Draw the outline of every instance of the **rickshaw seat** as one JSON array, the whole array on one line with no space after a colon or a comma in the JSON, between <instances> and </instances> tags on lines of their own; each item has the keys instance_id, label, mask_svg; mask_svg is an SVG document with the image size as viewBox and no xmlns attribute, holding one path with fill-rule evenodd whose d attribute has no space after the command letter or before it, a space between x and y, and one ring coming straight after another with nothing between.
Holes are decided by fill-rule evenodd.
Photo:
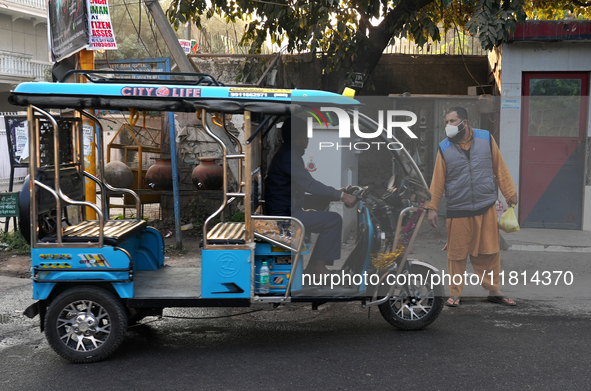
<instances>
[{"instance_id":1,"label":"rickshaw seat","mask_svg":"<svg viewBox=\"0 0 591 391\"><path fill-rule=\"evenodd\" d=\"M111 220L104 223L104 245L117 246L136 234L147 226L146 220ZM98 242L99 236L99 222L94 220L92 221L85 221L81 223L67 227L63 232L62 241L66 243L79 243ZM42 242L49 243L57 242L57 236L47 236L42 239Z\"/></svg>"},{"instance_id":2,"label":"rickshaw seat","mask_svg":"<svg viewBox=\"0 0 591 391\"><path fill-rule=\"evenodd\" d=\"M227 245L238 245L245 244L245 223L241 222L221 222L216 224L212 230L207 233L207 240L208 244Z\"/></svg>"},{"instance_id":3,"label":"rickshaw seat","mask_svg":"<svg viewBox=\"0 0 591 391\"><path fill-rule=\"evenodd\" d=\"M220 222L213 227L207 234L207 240L208 244L217 245L239 245L245 243L245 224L242 222ZM276 221L272 220L258 220L254 222L255 239L262 240L266 238L281 242L291 247L291 232L287 232L284 228L279 227Z\"/></svg>"}]
</instances>

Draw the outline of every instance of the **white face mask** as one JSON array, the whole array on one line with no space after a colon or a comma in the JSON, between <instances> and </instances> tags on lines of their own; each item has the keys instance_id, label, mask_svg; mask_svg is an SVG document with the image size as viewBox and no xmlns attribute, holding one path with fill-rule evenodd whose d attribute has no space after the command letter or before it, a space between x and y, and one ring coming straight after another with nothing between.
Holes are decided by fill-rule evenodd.
<instances>
[{"instance_id":1,"label":"white face mask","mask_svg":"<svg viewBox=\"0 0 591 391\"><path fill-rule=\"evenodd\" d=\"M445 129L446 135L449 139L454 137L465 130L465 126L463 124L463 120L458 126L449 124L446 125Z\"/></svg>"},{"instance_id":2,"label":"white face mask","mask_svg":"<svg viewBox=\"0 0 591 391\"><path fill-rule=\"evenodd\" d=\"M459 129L458 126L447 124L445 128L445 131L448 138L452 138L458 134L459 133Z\"/></svg>"}]
</instances>

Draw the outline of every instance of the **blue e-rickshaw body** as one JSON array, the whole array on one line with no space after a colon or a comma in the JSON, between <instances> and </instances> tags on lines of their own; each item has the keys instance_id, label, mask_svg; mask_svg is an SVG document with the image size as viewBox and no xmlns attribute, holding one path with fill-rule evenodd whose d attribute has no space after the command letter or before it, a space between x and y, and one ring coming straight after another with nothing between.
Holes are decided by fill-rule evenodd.
<instances>
[{"instance_id":1,"label":"blue e-rickshaw body","mask_svg":"<svg viewBox=\"0 0 591 391\"><path fill-rule=\"evenodd\" d=\"M22 83L13 91L10 100L14 105L28 106L30 177L22 194L26 198L20 220L28 222L32 261L33 298L38 301L25 311L28 316L39 315L48 340L56 352L71 361L90 362L106 358L121 343L127 323L149 315L160 315L165 307L243 307L258 303L284 304L290 302L310 302L314 307L329 301L361 301L367 306L378 305L388 321L397 327L412 329L422 328L434 321L441 310L442 301L432 290L422 295L407 288L401 298L395 298L394 286L384 295L372 290L364 283L332 292L303 285L303 258L310 248L304 240L305 227L292 217L263 215L260 200L260 141L280 117L290 115L294 106L321 107L327 105L349 109L359 108L360 102L350 97L322 91L223 86L208 75L184 75L187 80L172 80L173 74L150 73L151 79L135 80L110 71L75 71L72 76L85 78L88 83ZM165 265L163 237L141 219L139 198L132 190L110 186L105 180L101 123L88 109L197 112L204 129L221 146L224 175L221 207L204 222L200 268L176 268ZM396 249L401 237L400 222L396 231L386 234L371 212L380 201L369 199L358 204L358 224L361 228L355 249L345 263L351 273L370 271L375 253ZM136 219L110 220L107 202L88 202L80 191L81 183L65 186L63 178L81 178L94 183L104 197L109 194L126 194L135 198L138 212ZM99 176L85 172L82 121L91 121L95 126ZM215 218L235 199L242 199L245 212L245 222L214 222ZM244 145L225 129L224 114L244 114ZM216 123L239 147L238 153L230 153L224 142L211 130L206 117L214 112L221 123ZM405 214L414 214L415 225L421 225L423 203L418 207L398 205L391 218L402 221ZM237 188L230 189L227 174L230 159L238 160L240 168ZM413 261L406 262L405 252L382 273L399 273L412 267ZM269 290L261 291L257 281L264 261L269 267ZM77 114L66 121L66 128L50 110L75 109ZM419 172L415 185L428 200L429 192ZM266 116L254 130L252 114ZM407 160L402 166L418 169L404 149ZM404 318L411 307L425 313ZM95 212L97 219L86 219L87 207ZM437 271L432 266L415 261L415 266ZM68 207L76 209L76 219L70 219ZM410 247L414 238L409 235L405 245ZM360 199L364 191L357 189Z\"/></svg>"}]
</instances>

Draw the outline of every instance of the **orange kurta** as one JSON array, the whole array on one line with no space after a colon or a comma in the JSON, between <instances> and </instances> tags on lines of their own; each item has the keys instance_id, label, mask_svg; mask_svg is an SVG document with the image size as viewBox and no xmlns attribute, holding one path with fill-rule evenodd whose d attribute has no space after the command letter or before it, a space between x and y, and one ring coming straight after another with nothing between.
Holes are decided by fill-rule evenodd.
<instances>
[{"instance_id":1,"label":"orange kurta","mask_svg":"<svg viewBox=\"0 0 591 391\"><path fill-rule=\"evenodd\" d=\"M493 254L500 251L499 244L500 239L497 224L497 216L494 206L481 216L447 219L447 244L445 248L448 252L448 260L463 260L469 255L476 256L480 254ZM495 141L491 136L493 170L498 184L505 199L510 201L517 193L512 178ZM438 209L444 190L446 174L446 164L439 151L437 155L433 177L430 189L432 197L427 209ZM473 138L473 133L466 143L458 144L462 149L466 150L470 148Z\"/></svg>"}]
</instances>

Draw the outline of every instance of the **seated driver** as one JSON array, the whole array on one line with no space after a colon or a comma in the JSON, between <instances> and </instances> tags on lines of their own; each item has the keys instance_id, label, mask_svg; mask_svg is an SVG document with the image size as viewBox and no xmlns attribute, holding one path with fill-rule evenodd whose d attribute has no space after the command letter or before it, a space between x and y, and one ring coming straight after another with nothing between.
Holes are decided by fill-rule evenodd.
<instances>
[{"instance_id":1,"label":"seated driver","mask_svg":"<svg viewBox=\"0 0 591 391\"><path fill-rule=\"evenodd\" d=\"M305 272L311 274L324 274L330 271L325 267L335 260L340 259L342 227L342 218L338 213L325 211L303 210L305 193L328 198L331 201L342 200L347 208L351 208L356 204L357 200L355 196L348 194L315 180L307 170L302 157L308 144L305 121L295 117L288 117L284 122L281 130L283 142L271 161L265 181L265 207L267 215L278 216L291 216L301 221L307 232L319 234L308 265Z\"/></svg>"}]
</instances>

